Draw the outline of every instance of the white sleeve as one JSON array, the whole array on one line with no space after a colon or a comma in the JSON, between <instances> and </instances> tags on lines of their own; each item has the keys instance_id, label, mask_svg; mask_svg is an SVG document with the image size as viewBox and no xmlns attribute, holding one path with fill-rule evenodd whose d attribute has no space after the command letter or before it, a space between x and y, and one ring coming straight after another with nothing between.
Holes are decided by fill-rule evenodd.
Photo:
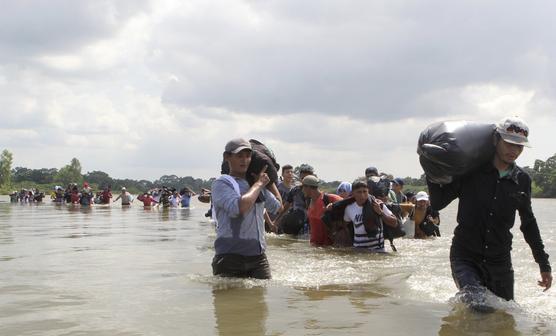
<instances>
[{"instance_id":1,"label":"white sleeve","mask_svg":"<svg viewBox=\"0 0 556 336\"><path fill-rule=\"evenodd\" d=\"M384 214L389 216L393 215L393 214L389 208L384 204L384 207L383 205L382 210Z\"/></svg>"},{"instance_id":2,"label":"white sleeve","mask_svg":"<svg viewBox=\"0 0 556 336\"><path fill-rule=\"evenodd\" d=\"M344 216L343 220L347 222L348 222L352 221L351 216L350 218L349 211L350 207L348 206L347 206L344 211Z\"/></svg>"}]
</instances>

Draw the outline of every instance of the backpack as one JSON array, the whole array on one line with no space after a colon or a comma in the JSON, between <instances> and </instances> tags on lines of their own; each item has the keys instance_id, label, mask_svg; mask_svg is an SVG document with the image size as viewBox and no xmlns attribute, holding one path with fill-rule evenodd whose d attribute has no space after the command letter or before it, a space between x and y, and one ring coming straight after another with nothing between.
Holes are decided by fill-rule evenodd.
<instances>
[{"instance_id":1,"label":"backpack","mask_svg":"<svg viewBox=\"0 0 556 336\"><path fill-rule=\"evenodd\" d=\"M246 179L251 186L256 182L254 176L258 175L265 165L267 166L266 172L270 179L270 183L274 183L278 182L278 172L280 165L276 161L274 153L265 145L254 139L250 139L249 141L252 147L252 158L246 174ZM229 168L227 162L223 160L221 167L221 174L229 174Z\"/></svg>"},{"instance_id":2,"label":"backpack","mask_svg":"<svg viewBox=\"0 0 556 336\"><path fill-rule=\"evenodd\" d=\"M325 225L328 236L331 238L334 247L353 247L353 225L347 225L343 220L343 216L346 206L354 202L353 198L349 199L345 199L334 203L331 209L327 209L322 216L321 219ZM327 193L323 193L323 201L325 208L328 204L332 203Z\"/></svg>"}]
</instances>

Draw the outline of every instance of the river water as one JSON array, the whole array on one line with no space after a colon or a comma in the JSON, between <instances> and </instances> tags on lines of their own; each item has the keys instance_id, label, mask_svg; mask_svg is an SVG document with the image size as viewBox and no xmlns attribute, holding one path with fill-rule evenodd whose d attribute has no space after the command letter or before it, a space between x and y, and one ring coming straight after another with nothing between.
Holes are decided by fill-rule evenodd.
<instances>
[{"instance_id":1,"label":"river water","mask_svg":"<svg viewBox=\"0 0 556 336\"><path fill-rule=\"evenodd\" d=\"M272 280L251 280L223 279L212 276L210 264L214 251L212 246L215 236L212 225L204 216L208 206L194 201L193 209L145 210L137 204L127 209L117 205L84 209L50 205L11 205L3 196L0 205L0 335L349 335L556 335L556 287L544 293L537 285L539 270L519 229L519 219L514 230L513 260L516 279L515 294L516 302L491 302L498 310L491 314L474 313L462 307L455 298L456 289L450 274L448 255L457 204L453 203L441 213L443 237L429 240L397 239L397 254L379 255L310 247L308 241L268 235L268 254L273 276ZM554 258L556 254L556 200L536 199L533 204L547 251Z\"/></svg>"}]
</instances>

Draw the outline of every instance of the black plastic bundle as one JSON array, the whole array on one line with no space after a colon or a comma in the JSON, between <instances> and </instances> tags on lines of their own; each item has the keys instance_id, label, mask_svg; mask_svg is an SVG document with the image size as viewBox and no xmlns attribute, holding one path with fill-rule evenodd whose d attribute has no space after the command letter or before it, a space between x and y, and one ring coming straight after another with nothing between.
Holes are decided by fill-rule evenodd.
<instances>
[{"instance_id":1,"label":"black plastic bundle","mask_svg":"<svg viewBox=\"0 0 556 336\"><path fill-rule=\"evenodd\" d=\"M269 177L271 183L276 183L278 180L278 170L280 169L280 165L276 161L274 154L267 146L255 139L250 139L249 141L252 147L252 155L250 164L247 171L246 178L249 184L252 185L256 182L256 178L266 164L267 166L266 172ZM229 167L226 161L223 161L221 167L221 174L229 174Z\"/></svg>"},{"instance_id":2,"label":"black plastic bundle","mask_svg":"<svg viewBox=\"0 0 556 336\"><path fill-rule=\"evenodd\" d=\"M495 149L493 140L493 136L496 126L492 124L463 121L448 121L431 124L421 133L418 143L417 151L421 165L429 181L440 184L446 184L451 183L454 177L464 175L472 171L492 159Z\"/></svg>"}]
</instances>

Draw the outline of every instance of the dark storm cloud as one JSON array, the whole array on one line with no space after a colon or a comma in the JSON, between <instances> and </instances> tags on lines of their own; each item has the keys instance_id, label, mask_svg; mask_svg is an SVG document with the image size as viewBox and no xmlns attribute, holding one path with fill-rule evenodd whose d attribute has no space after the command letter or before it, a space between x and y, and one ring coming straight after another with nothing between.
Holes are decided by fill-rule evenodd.
<instances>
[{"instance_id":1,"label":"dark storm cloud","mask_svg":"<svg viewBox=\"0 0 556 336\"><path fill-rule=\"evenodd\" d=\"M54 53L66 53L96 40L109 37L120 28L123 22L139 11L144 9L147 2L142 0L127 0L114 2L102 1L43 0L31 1L1 1L0 20L2 27L0 31L0 60L6 63L18 63L32 57Z\"/></svg>"},{"instance_id":2,"label":"dark storm cloud","mask_svg":"<svg viewBox=\"0 0 556 336\"><path fill-rule=\"evenodd\" d=\"M450 113L450 105L442 104L438 106L426 100L439 94L453 92L454 106L460 103L457 96L460 89L468 85L491 83L509 86L514 85L536 90L551 78L548 72L554 55L553 41L556 31L549 7L555 7L551 2L536 6L519 2L474 2L456 3L439 1L417 2L346 2L252 1L241 11L229 11L225 8L206 6L168 19L163 29L156 31L153 46L162 51L161 59L153 65L177 75L181 80L169 84L163 96L163 101L188 107L214 107L255 114L284 114L311 112L379 120L402 118L426 114L429 118ZM174 32L174 37L168 37L170 31Z\"/></svg>"}]
</instances>

